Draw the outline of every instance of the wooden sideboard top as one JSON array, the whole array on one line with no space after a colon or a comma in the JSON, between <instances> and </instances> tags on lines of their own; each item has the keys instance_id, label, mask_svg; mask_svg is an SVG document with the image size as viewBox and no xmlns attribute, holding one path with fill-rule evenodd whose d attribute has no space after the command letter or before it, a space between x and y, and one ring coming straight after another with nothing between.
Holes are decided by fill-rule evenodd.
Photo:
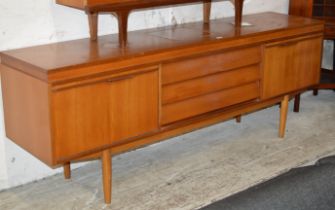
<instances>
[{"instance_id":1,"label":"wooden sideboard top","mask_svg":"<svg viewBox=\"0 0 335 210\"><path fill-rule=\"evenodd\" d=\"M101 11L105 10L109 11L114 10L114 11L118 10L127 9L138 9L152 7L163 6L168 5L185 4L190 3L205 2L202 0L58 0L56 1L59 5L60 4L73 7L79 9L92 11L93 10L97 10ZM212 0L213 2L218 0Z\"/></svg>"},{"instance_id":2,"label":"wooden sideboard top","mask_svg":"<svg viewBox=\"0 0 335 210\"><path fill-rule=\"evenodd\" d=\"M129 32L129 38L127 48L120 48L118 44L118 35L108 35L99 37L98 42L92 42L88 38L20 49L7 51L0 53L2 63L8 66L15 68L40 79L49 82L55 82L87 75L92 74L92 65L99 65L99 69L95 68L94 73L101 73L115 69L118 69L149 64L152 65L167 60L171 60L181 55L194 54L194 50L201 52L207 52L246 45L249 45L290 36L294 37L296 34L322 32L324 27L323 22L306 18L289 16L275 13L263 13L252 15L246 15L243 20L253 25L236 29L232 23L234 18L227 18L216 20L212 20L209 25L198 22Z\"/></svg>"}]
</instances>

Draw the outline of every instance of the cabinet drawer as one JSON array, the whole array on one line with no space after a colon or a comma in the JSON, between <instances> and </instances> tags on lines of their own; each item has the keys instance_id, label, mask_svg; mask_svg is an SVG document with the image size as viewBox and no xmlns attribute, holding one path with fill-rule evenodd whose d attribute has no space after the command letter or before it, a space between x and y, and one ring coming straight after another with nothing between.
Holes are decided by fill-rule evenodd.
<instances>
[{"instance_id":1,"label":"cabinet drawer","mask_svg":"<svg viewBox=\"0 0 335 210\"><path fill-rule=\"evenodd\" d=\"M163 104L171 103L187 99L193 97L202 95L214 92L225 89L234 87L252 82L260 79L260 72L259 65L254 65L246 67L240 69L213 74L203 77L163 86L162 95L162 100Z\"/></svg>"},{"instance_id":2,"label":"cabinet drawer","mask_svg":"<svg viewBox=\"0 0 335 210\"><path fill-rule=\"evenodd\" d=\"M162 81L163 85L169 84L199 77L218 72L223 71L229 70L246 66L254 64L259 63L261 58L260 51L260 47L252 47L250 48L242 49L230 51L218 54L214 54L195 58L187 59L175 62L168 63L162 64Z\"/></svg>"},{"instance_id":3,"label":"cabinet drawer","mask_svg":"<svg viewBox=\"0 0 335 210\"><path fill-rule=\"evenodd\" d=\"M254 82L252 83L233 88L224 90L201 96L178 102L165 105L162 108L162 113L161 124L168 124L173 122L191 117L208 112L243 102L249 101L255 99L259 97L259 82Z\"/></svg>"}]
</instances>

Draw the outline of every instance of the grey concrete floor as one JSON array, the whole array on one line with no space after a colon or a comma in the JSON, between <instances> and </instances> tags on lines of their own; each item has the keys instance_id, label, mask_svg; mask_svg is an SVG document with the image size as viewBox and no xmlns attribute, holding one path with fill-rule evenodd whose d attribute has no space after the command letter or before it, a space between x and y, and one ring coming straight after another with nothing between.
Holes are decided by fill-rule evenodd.
<instances>
[{"instance_id":1,"label":"grey concrete floor","mask_svg":"<svg viewBox=\"0 0 335 210\"><path fill-rule=\"evenodd\" d=\"M59 210L78 209L82 210L105 209L157 210L176 209L196 209L278 175L290 169L313 161L321 157L335 153L335 93L331 91L321 91L319 96L315 97L309 91L302 97L301 112L297 114L292 112L292 101L290 105L290 111L288 117L286 138L283 140L277 137L277 130L279 121L278 106L250 114L242 118L242 124L236 124L233 120L222 123L134 151L113 157L113 205L104 205L101 178L100 162L96 161L73 171L73 178L69 181L65 181L61 174L31 184L0 192L0 210L7 210Z\"/></svg>"}]
</instances>

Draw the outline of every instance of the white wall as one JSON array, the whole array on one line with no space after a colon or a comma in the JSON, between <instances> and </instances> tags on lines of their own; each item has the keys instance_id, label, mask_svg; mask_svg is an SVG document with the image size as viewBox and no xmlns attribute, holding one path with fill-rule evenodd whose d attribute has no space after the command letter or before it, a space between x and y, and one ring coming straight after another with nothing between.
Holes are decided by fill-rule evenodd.
<instances>
[{"instance_id":1,"label":"white wall","mask_svg":"<svg viewBox=\"0 0 335 210\"><path fill-rule=\"evenodd\" d=\"M0 51L48 43L75 39L84 37L88 37L88 29L86 15L80 11L56 5L53 0L0 0ZM0 126L0 190L29 182L60 172L60 169L56 170L52 170L7 139L4 135L4 126L2 120ZM192 21L201 20L202 16L200 4L199 6L192 6L151 10L136 12L131 15L129 24L130 30L167 25ZM275 11L287 14L288 0L249 0L245 6L245 13L254 13L262 11ZM115 19L109 15L104 15L99 20L100 24L99 31L99 35L117 32ZM231 4L227 2L221 2L213 4L213 13L212 18L224 17L233 15L233 8ZM3 119L2 107L0 107L0 119Z\"/></svg>"}]
</instances>

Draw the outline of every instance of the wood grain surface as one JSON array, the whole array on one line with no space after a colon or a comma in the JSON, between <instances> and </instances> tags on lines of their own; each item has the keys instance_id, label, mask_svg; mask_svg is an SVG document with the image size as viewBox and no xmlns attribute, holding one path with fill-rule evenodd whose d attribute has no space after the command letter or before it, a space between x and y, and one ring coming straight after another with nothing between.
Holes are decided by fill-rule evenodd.
<instances>
[{"instance_id":1,"label":"wood grain surface","mask_svg":"<svg viewBox=\"0 0 335 210\"><path fill-rule=\"evenodd\" d=\"M96 156L103 159L103 181L106 204L111 202L111 169L110 154L115 154L136 148L238 116L282 102L279 136L284 137L289 97L317 85L320 75L321 56L324 25L321 21L272 13L264 13L248 16L244 19L253 25L246 27L235 27L229 19L210 21L205 28L201 22L131 32L126 47L120 46L115 35L101 37L95 42L85 39L14 50L0 53L2 65L0 65L7 137L52 167L63 164L66 178L70 177L70 162Z\"/></svg>"},{"instance_id":2,"label":"wood grain surface","mask_svg":"<svg viewBox=\"0 0 335 210\"><path fill-rule=\"evenodd\" d=\"M5 51L0 54L3 64L13 67L42 80L50 82L59 82L80 77L86 77L90 75L100 73L115 72L133 66L150 65L148 64L165 62L184 57L192 57L203 54L207 55L218 51L222 51L236 47L245 46L267 42L278 39L283 39L296 36L302 33L312 33L319 32L323 30L322 22L315 20L272 13L263 13L261 14L245 16L245 20L253 25L249 27L242 27L240 31L236 31L229 18L211 21L211 27L203 29L203 22L185 24L145 30L130 32L128 38L129 46L125 49L119 48L117 35L111 35L99 37L99 42L91 42L90 39L83 39L58 43L26 48L17 50ZM95 71L91 70L94 65Z\"/></svg>"}]
</instances>

